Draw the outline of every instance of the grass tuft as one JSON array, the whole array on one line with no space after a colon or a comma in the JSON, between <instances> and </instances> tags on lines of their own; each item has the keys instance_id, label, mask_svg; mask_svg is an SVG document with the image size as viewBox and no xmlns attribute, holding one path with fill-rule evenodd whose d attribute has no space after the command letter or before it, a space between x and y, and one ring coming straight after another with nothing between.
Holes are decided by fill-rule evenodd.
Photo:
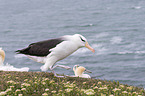
<instances>
[{"instance_id":1,"label":"grass tuft","mask_svg":"<svg viewBox=\"0 0 145 96\"><path fill-rule=\"evenodd\" d=\"M69 77L59 78L55 77L53 73L41 72L18 72L0 71L0 96L145 96L145 92L144 88L143 88L132 86L121 84L117 81L118 82L115 81L111 82L111 81L96 79L90 79L75 77Z\"/></svg>"}]
</instances>

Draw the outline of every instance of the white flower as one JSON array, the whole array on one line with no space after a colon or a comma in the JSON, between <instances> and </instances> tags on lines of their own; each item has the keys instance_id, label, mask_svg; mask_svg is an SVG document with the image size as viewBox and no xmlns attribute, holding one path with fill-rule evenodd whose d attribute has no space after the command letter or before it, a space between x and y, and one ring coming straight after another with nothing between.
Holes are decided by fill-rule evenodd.
<instances>
[{"instance_id":1,"label":"white flower","mask_svg":"<svg viewBox=\"0 0 145 96\"><path fill-rule=\"evenodd\" d=\"M45 82L47 80L49 80L49 78L45 78Z\"/></svg>"},{"instance_id":2,"label":"white flower","mask_svg":"<svg viewBox=\"0 0 145 96\"><path fill-rule=\"evenodd\" d=\"M18 94L18 96L23 96L23 94Z\"/></svg>"},{"instance_id":3,"label":"white flower","mask_svg":"<svg viewBox=\"0 0 145 96\"><path fill-rule=\"evenodd\" d=\"M99 81L98 84L102 84L103 83Z\"/></svg>"},{"instance_id":4,"label":"white flower","mask_svg":"<svg viewBox=\"0 0 145 96\"><path fill-rule=\"evenodd\" d=\"M26 88L23 88L20 90L25 91L26 91Z\"/></svg>"},{"instance_id":5,"label":"white flower","mask_svg":"<svg viewBox=\"0 0 145 96\"><path fill-rule=\"evenodd\" d=\"M47 93L43 93L42 96L48 96L48 94Z\"/></svg>"},{"instance_id":6,"label":"white flower","mask_svg":"<svg viewBox=\"0 0 145 96\"><path fill-rule=\"evenodd\" d=\"M6 92L2 91L1 93L0 91L0 96L6 95Z\"/></svg>"},{"instance_id":7,"label":"white flower","mask_svg":"<svg viewBox=\"0 0 145 96\"><path fill-rule=\"evenodd\" d=\"M46 90L45 88L45 91L49 91L48 87Z\"/></svg>"},{"instance_id":8,"label":"white flower","mask_svg":"<svg viewBox=\"0 0 145 96\"><path fill-rule=\"evenodd\" d=\"M102 87L98 88L101 90L105 90L106 89L107 91L107 87Z\"/></svg>"},{"instance_id":9,"label":"white flower","mask_svg":"<svg viewBox=\"0 0 145 96\"><path fill-rule=\"evenodd\" d=\"M83 84L86 84L86 82L83 82Z\"/></svg>"},{"instance_id":10,"label":"white flower","mask_svg":"<svg viewBox=\"0 0 145 96\"><path fill-rule=\"evenodd\" d=\"M133 92L133 94L138 94L135 92Z\"/></svg>"},{"instance_id":11,"label":"white flower","mask_svg":"<svg viewBox=\"0 0 145 96\"><path fill-rule=\"evenodd\" d=\"M8 92L13 90L10 88L8 89L4 92Z\"/></svg>"},{"instance_id":12,"label":"white flower","mask_svg":"<svg viewBox=\"0 0 145 96\"><path fill-rule=\"evenodd\" d=\"M18 92L22 90L18 89L14 92Z\"/></svg>"},{"instance_id":13,"label":"white flower","mask_svg":"<svg viewBox=\"0 0 145 96\"><path fill-rule=\"evenodd\" d=\"M44 82L41 83L44 85L46 85L46 83Z\"/></svg>"},{"instance_id":14,"label":"white flower","mask_svg":"<svg viewBox=\"0 0 145 96\"><path fill-rule=\"evenodd\" d=\"M8 83L15 84L15 82L11 80L9 81L6 82Z\"/></svg>"},{"instance_id":15,"label":"white flower","mask_svg":"<svg viewBox=\"0 0 145 96\"><path fill-rule=\"evenodd\" d=\"M98 87L96 86L92 89L98 89Z\"/></svg>"},{"instance_id":16,"label":"white flower","mask_svg":"<svg viewBox=\"0 0 145 96\"><path fill-rule=\"evenodd\" d=\"M24 86L29 87L31 85L27 83L25 83L21 84L22 88Z\"/></svg>"},{"instance_id":17,"label":"white flower","mask_svg":"<svg viewBox=\"0 0 145 96\"><path fill-rule=\"evenodd\" d=\"M43 78L43 81L45 81L49 80L49 78Z\"/></svg>"},{"instance_id":18,"label":"white flower","mask_svg":"<svg viewBox=\"0 0 145 96\"><path fill-rule=\"evenodd\" d=\"M134 88L131 86L129 87L127 87L127 89L132 90Z\"/></svg>"},{"instance_id":19,"label":"white flower","mask_svg":"<svg viewBox=\"0 0 145 96\"><path fill-rule=\"evenodd\" d=\"M56 81L52 80L51 79L50 83L54 83Z\"/></svg>"},{"instance_id":20,"label":"white flower","mask_svg":"<svg viewBox=\"0 0 145 96\"><path fill-rule=\"evenodd\" d=\"M125 94L129 92L125 91L121 92L124 93L125 93Z\"/></svg>"},{"instance_id":21,"label":"white flower","mask_svg":"<svg viewBox=\"0 0 145 96\"><path fill-rule=\"evenodd\" d=\"M71 92L73 89L68 88L64 90L67 92Z\"/></svg>"},{"instance_id":22,"label":"white flower","mask_svg":"<svg viewBox=\"0 0 145 96\"><path fill-rule=\"evenodd\" d=\"M59 90L59 92L62 92L64 90Z\"/></svg>"},{"instance_id":23,"label":"white flower","mask_svg":"<svg viewBox=\"0 0 145 96\"><path fill-rule=\"evenodd\" d=\"M113 92L119 91L122 89L116 88L112 90L115 91Z\"/></svg>"},{"instance_id":24,"label":"white flower","mask_svg":"<svg viewBox=\"0 0 145 96\"><path fill-rule=\"evenodd\" d=\"M26 82L29 80L27 79L23 80Z\"/></svg>"},{"instance_id":25,"label":"white flower","mask_svg":"<svg viewBox=\"0 0 145 96\"><path fill-rule=\"evenodd\" d=\"M85 93L88 95L94 95L95 93L93 89L87 89L89 90L85 90L84 94Z\"/></svg>"},{"instance_id":26,"label":"white flower","mask_svg":"<svg viewBox=\"0 0 145 96\"><path fill-rule=\"evenodd\" d=\"M56 91L51 91L52 93L56 93Z\"/></svg>"},{"instance_id":27,"label":"white flower","mask_svg":"<svg viewBox=\"0 0 145 96\"><path fill-rule=\"evenodd\" d=\"M64 86L70 88L72 88L76 86L76 85L72 83L73 84L68 83L64 83Z\"/></svg>"},{"instance_id":28,"label":"white flower","mask_svg":"<svg viewBox=\"0 0 145 96\"><path fill-rule=\"evenodd\" d=\"M34 84L37 84L37 82L34 82Z\"/></svg>"},{"instance_id":29,"label":"white flower","mask_svg":"<svg viewBox=\"0 0 145 96\"><path fill-rule=\"evenodd\" d=\"M86 92L87 95L94 95L94 92Z\"/></svg>"},{"instance_id":30,"label":"white flower","mask_svg":"<svg viewBox=\"0 0 145 96\"><path fill-rule=\"evenodd\" d=\"M119 87L124 88L124 85L119 85Z\"/></svg>"}]
</instances>

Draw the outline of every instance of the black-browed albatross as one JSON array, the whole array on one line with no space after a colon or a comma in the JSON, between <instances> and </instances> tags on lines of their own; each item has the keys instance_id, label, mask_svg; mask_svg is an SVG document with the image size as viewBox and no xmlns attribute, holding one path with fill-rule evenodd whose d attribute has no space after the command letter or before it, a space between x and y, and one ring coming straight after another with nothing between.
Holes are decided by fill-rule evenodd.
<instances>
[{"instance_id":1,"label":"black-browed albatross","mask_svg":"<svg viewBox=\"0 0 145 96\"><path fill-rule=\"evenodd\" d=\"M3 51L1 47L0 50L0 66L4 64L3 63L5 59L5 54L4 49Z\"/></svg>"},{"instance_id":2,"label":"black-browed albatross","mask_svg":"<svg viewBox=\"0 0 145 96\"><path fill-rule=\"evenodd\" d=\"M21 50L18 50L15 52L27 55L29 58L35 61L41 63L45 63L43 64L45 65L41 66L41 70L43 71L47 71L49 67L50 70L52 70L56 67L61 67L67 69L71 68L70 67L62 65L58 65L54 66L54 65L56 62L65 58L74 52L78 49L82 47L86 47L92 51L94 53L95 51L88 43L85 37L79 34L76 34L72 35L66 35L59 38L46 40L44 41L42 41L30 44L28 47Z\"/></svg>"}]
</instances>

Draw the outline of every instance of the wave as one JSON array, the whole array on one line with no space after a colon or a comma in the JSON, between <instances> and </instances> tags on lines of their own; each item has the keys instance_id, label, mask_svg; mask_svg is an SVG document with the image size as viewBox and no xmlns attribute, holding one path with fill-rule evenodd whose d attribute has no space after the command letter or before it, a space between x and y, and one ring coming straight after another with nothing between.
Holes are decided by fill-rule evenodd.
<instances>
[{"instance_id":1,"label":"wave","mask_svg":"<svg viewBox=\"0 0 145 96\"><path fill-rule=\"evenodd\" d=\"M93 49L94 48L96 52L94 53L97 55L106 54L107 49L101 44L93 44L91 45ZM91 54L90 50L84 47L85 48L81 48L79 49L74 53L73 54L73 55L77 55L89 53L90 52Z\"/></svg>"},{"instance_id":2,"label":"wave","mask_svg":"<svg viewBox=\"0 0 145 96\"><path fill-rule=\"evenodd\" d=\"M23 72L24 71L28 72L29 70L29 68L27 67L20 68L16 68L13 66L7 63L6 65L1 65L0 67L0 71L18 71Z\"/></svg>"},{"instance_id":3,"label":"wave","mask_svg":"<svg viewBox=\"0 0 145 96\"><path fill-rule=\"evenodd\" d=\"M106 51L109 49L107 49L101 44L93 44L92 46L95 50L96 51L96 55L99 55L106 54Z\"/></svg>"},{"instance_id":4,"label":"wave","mask_svg":"<svg viewBox=\"0 0 145 96\"><path fill-rule=\"evenodd\" d=\"M26 57L28 56L22 54L18 54L13 57L17 58L21 58Z\"/></svg>"},{"instance_id":5,"label":"wave","mask_svg":"<svg viewBox=\"0 0 145 96\"><path fill-rule=\"evenodd\" d=\"M83 54L89 52L89 49L85 48L81 48L79 49L75 52L71 55L76 55Z\"/></svg>"},{"instance_id":6,"label":"wave","mask_svg":"<svg viewBox=\"0 0 145 96\"><path fill-rule=\"evenodd\" d=\"M103 38L108 36L110 34L108 33L103 32L105 33L100 33L95 36L97 38Z\"/></svg>"},{"instance_id":7,"label":"wave","mask_svg":"<svg viewBox=\"0 0 145 96\"><path fill-rule=\"evenodd\" d=\"M134 6L136 7L132 7L132 9L141 9L141 6Z\"/></svg>"},{"instance_id":8,"label":"wave","mask_svg":"<svg viewBox=\"0 0 145 96\"><path fill-rule=\"evenodd\" d=\"M128 54L145 54L145 51L126 51L122 52L118 52L118 54L123 54L121 55Z\"/></svg>"},{"instance_id":9,"label":"wave","mask_svg":"<svg viewBox=\"0 0 145 96\"><path fill-rule=\"evenodd\" d=\"M113 37L110 41L111 43L112 44L120 44L122 42L122 38L118 36Z\"/></svg>"}]
</instances>

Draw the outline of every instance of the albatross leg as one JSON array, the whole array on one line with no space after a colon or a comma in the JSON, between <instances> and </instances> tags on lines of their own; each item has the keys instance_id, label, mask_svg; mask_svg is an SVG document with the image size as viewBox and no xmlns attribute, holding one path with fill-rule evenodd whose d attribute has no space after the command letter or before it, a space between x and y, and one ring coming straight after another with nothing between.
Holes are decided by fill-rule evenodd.
<instances>
[{"instance_id":1,"label":"albatross leg","mask_svg":"<svg viewBox=\"0 0 145 96\"><path fill-rule=\"evenodd\" d=\"M52 70L57 67L60 67L68 70L72 68L71 67L63 65L57 65L51 68L51 70Z\"/></svg>"},{"instance_id":2,"label":"albatross leg","mask_svg":"<svg viewBox=\"0 0 145 96\"><path fill-rule=\"evenodd\" d=\"M72 67L61 65L57 65L55 66L50 68L50 71L51 69L54 74L54 76L59 77L65 77L63 76L59 76L55 73L53 69L57 67L59 67L67 69L67 70L71 68Z\"/></svg>"},{"instance_id":3,"label":"albatross leg","mask_svg":"<svg viewBox=\"0 0 145 96\"><path fill-rule=\"evenodd\" d=\"M51 70L53 73L55 77L63 78L65 76L58 76L53 69L55 68L51 69Z\"/></svg>"}]
</instances>

